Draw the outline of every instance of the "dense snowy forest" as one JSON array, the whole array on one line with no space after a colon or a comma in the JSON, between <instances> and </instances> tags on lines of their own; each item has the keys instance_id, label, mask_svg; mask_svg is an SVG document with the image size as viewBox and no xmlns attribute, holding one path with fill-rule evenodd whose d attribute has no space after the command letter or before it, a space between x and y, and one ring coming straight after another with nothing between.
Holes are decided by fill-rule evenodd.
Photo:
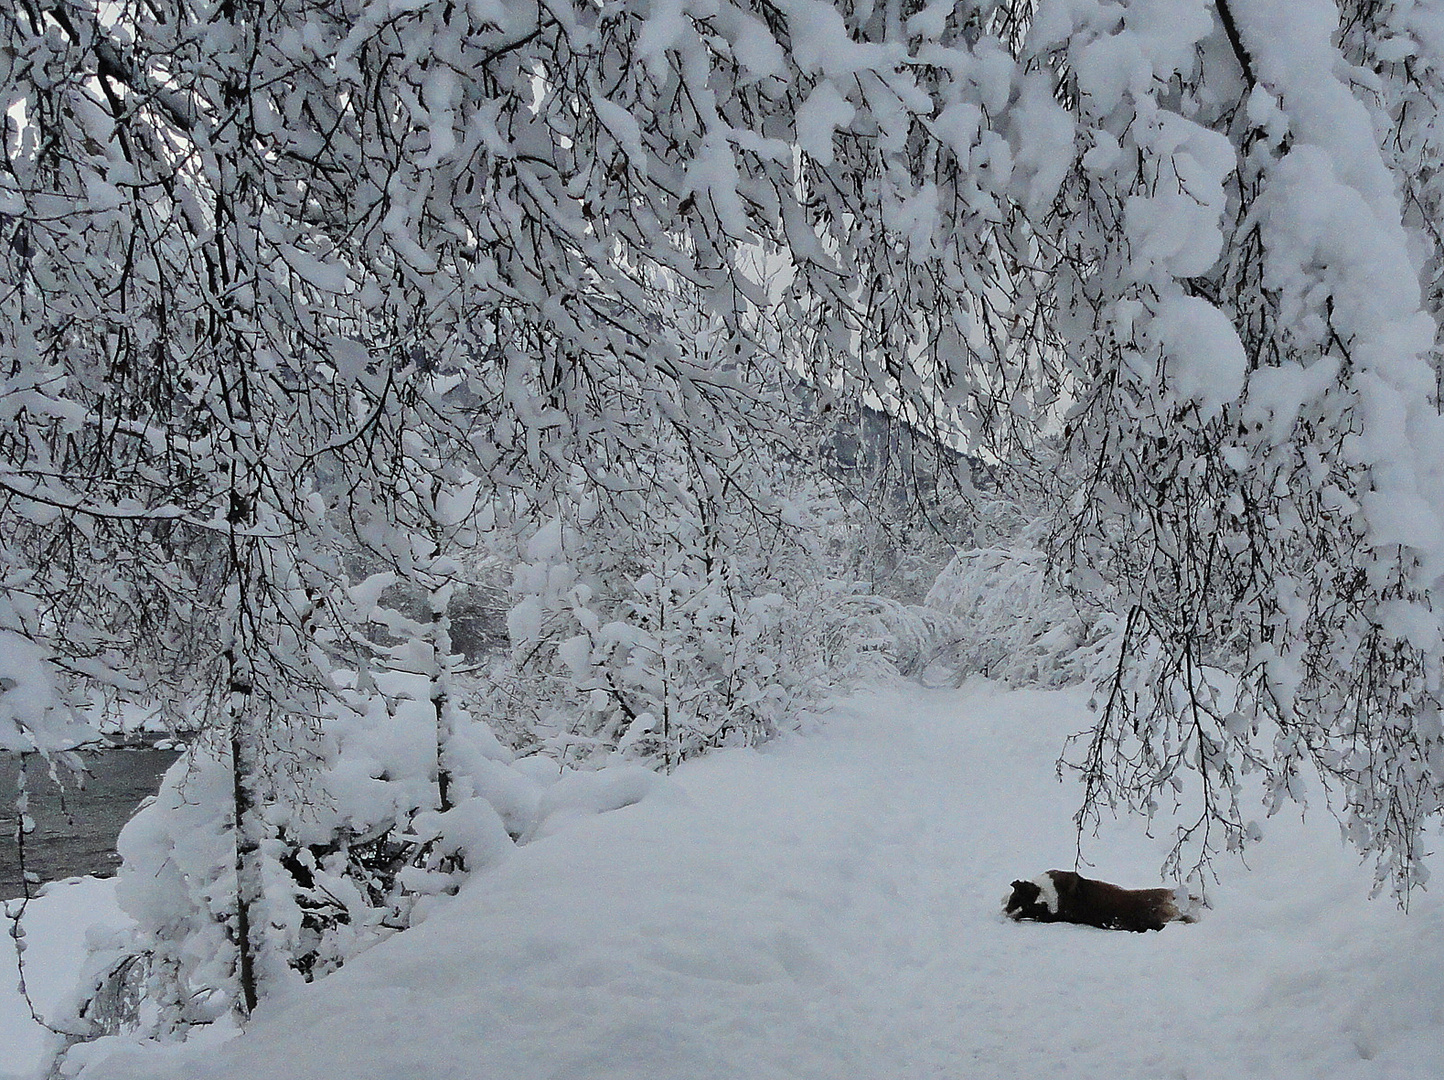
<instances>
[{"instance_id":1,"label":"dense snowy forest","mask_svg":"<svg viewBox=\"0 0 1444 1080\"><path fill-rule=\"evenodd\" d=\"M462 880L569 805L622 805L659 772L712 748L765 742L839 688L878 672L1096 687L1092 725L1060 749L1084 782L1079 828L1120 807L1159 816L1182 874L1258 839L1257 823L1315 776L1382 889L1404 896L1426 877L1424 840L1444 799L1444 352L1444 11L1417 0L16 0L0 10L0 746L55 770L110 703L141 704L198 735L189 759L124 836L121 900L138 925L93 962L93 991L60 1027L77 1042L124 1029L172 1037L324 974L456 892ZM539 795L538 770L573 770Z\"/></svg>"}]
</instances>

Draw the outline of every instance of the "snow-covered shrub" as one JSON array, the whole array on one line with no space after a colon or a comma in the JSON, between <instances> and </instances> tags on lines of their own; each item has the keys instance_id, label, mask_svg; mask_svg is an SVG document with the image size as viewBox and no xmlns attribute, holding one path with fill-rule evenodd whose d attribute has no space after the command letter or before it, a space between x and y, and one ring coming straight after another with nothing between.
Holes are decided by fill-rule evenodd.
<instances>
[{"instance_id":1,"label":"snow-covered shrub","mask_svg":"<svg viewBox=\"0 0 1444 1080\"><path fill-rule=\"evenodd\" d=\"M960 551L937 578L922 606L931 618L935 638L932 661L950 671L958 680L979 673L1013 685L1059 686L1080 682L1091 676L1110 623L1084 607L1051 578L1044 554L1036 550L995 548Z\"/></svg>"},{"instance_id":2,"label":"snow-covered shrub","mask_svg":"<svg viewBox=\"0 0 1444 1080\"><path fill-rule=\"evenodd\" d=\"M351 695L353 708L333 707L321 721L269 733L268 766L259 779L263 889L252 914L260 980L270 988L323 975L380 939L425 917L435 897L454 892L462 874L485 865L533 827L542 789L538 781L511 767L511 757L484 725L462 718L455 726L447 753L453 774L449 809L438 810L435 718L425 679L387 676L381 682L389 692ZM121 832L118 900L137 925L132 932L106 944L92 960L92 982L77 1006L77 1016L96 1036L124 1030L162 1037L218 1020L236 1008L236 843L233 833L233 775L228 742L206 735L167 772L158 795L149 800Z\"/></svg>"},{"instance_id":3,"label":"snow-covered shrub","mask_svg":"<svg viewBox=\"0 0 1444 1080\"><path fill-rule=\"evenodd\" d=\"M258 859L264 881L259 900L250 908L259 981L269 995L289 984L321 978L379 941L419 922L457 890L467 874L484 868L516 845L547 835L574 819L631 805L663 781L653 770L617 762L604 770L564 769L544 756L518 760L486 726L459 709L448 741L449 809L439 809L435 714L426 678L382 675L379 689L346 695L352 707L331 707L320 720L273 735L259 791L264 834ZM231 1022L243 1011L236 971L238 960L233 775L227 742L210 734L192 746L121 833L118 901L136 925L95 942L70 1014L57 1022L71 1044L103 1038L183 1039L197 1026Z\"/></svg>"},{"instance_id":4,"label":"snow-covered shrub","mask_svg":"<svg viewBox=\"0 0 1444 1080\"><path fill-rule=\"evenodd\" d=\"M667 767L716 745L757 743L793 723L808 707L860 675L889 668L894 637L881 613L891 605L868 596L858 583L829 574L828 525L838 514L836 503L817 495L780 501L773 515L717 522L687 512L697 505L673 489L667 497L641 499L634 515L592 500L575 513L554 507L554 517L522 534L508 620L512 652L494 671L484 707L504 729L523 729L538 748L566 763L614 754Z\"/></svg>"}]
</instances>

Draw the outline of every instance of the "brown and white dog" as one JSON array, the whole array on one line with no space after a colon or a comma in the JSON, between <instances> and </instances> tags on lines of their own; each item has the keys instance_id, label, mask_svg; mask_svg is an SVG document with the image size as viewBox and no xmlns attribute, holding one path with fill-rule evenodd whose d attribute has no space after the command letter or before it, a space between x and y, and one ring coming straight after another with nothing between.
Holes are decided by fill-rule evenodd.
<instances>
[{"instance_id":1,"label":"brown and white dog","mask_svg":"<svg viewBox=\"0 0 1444 1080\"><path fill-rule=\"evenodd\" d=\"M1168 922L1196 922L1198 901L1177 890L1166 888L1131 890L1104 882L1085 878L1072 871L1051 870L1029 881L1016 880L1012 884L1012 893L1005 903L1004 912L1010 919L1076 923L1100 928L1141 932L1161 929Z\"/></svg>"}]
</instances>

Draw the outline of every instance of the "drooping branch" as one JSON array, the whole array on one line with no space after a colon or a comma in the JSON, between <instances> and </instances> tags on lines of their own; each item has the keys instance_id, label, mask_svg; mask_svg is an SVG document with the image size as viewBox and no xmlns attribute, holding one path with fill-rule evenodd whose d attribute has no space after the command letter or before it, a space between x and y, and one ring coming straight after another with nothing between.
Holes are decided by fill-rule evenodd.
<instances>
[{"instance_id":1,"label":"drooping branch","mask_svg":"<svg viewBox=\"0 0 1444 1080\"><path fill-rule=\"evenodd\" d=\"M1232 50L1239 63L1247 85L1251 91L1257 82L1252 59L1243 44L1229 4L1229 0L1215 0L1221 23Z\"/></svg>"}]
</instances>

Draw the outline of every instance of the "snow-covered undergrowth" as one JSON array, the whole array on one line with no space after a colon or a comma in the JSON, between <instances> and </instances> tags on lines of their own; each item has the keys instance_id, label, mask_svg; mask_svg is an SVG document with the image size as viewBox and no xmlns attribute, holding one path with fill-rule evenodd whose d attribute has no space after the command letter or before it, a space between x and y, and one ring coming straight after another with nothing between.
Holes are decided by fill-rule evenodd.
<instances>
[{"instance_id":1,"label":"snow-covered undergrowth","mask_svg":"<svg viewBox=\"0 0 1444 1080\"><path fill-rule=\"evenodd\" d=\"M282 993L287 984L323 977L377 942L424 920L471 873L479 872L514 846L546 835L571 818L608 811L640 800L660 779L655 772L619 759L603 770L566 770L550 758L535 756L517 761L483 723L463 721L448 741L449 807L436 810L435 715L424 680L391 676L353 709L338 707L317 727L297 727L270 746L274 763L258 789L269 834L263 843L264 897L256 909L263 946L258 955L268 994ZM158 793L127 823L117 843L122 862L115 895L134 925L94 945L74 1007L58 1024L81 1040L122 1031L177 1041L224 1020L235 1006L235 840L232 826L230 749L225 740L205 736L166 773Z\"/></svg>"},{"instance_id":2,"label":"snow-covered undergrowth","mask_svg":"<svg viewBox=\"0 0 1444 1080\"><path fill-rule=\"evenodd\" d=\"M681 511L666 499L631 497L620 510L594 498L579 508L560 508L540 527L518 528L524 539L498 561L513 568L504 618L511 647L478 688L475 710L529 753L541 753L567 764L597 765L614 754L664 768L720 745L750 744L770 738L837 686L890 669L909 634L890 616L904 607L842 572L840 551L860 551L859 538L836 499L804 486L778 502L788 524L747 518L712 527L694 506ZM510 529L486 534L493 548L510 542Z\"/></svg>"},{"instance_id":3,"label":"snow-covered undergrowth","mask_svg":"<svg viewBox=\"0 0 1444 1080\"><path fill-rule=\"evenodd\" d=\"M1010 685L1064 686L1080 683L1094 675L1099 658L1116 638L1117 619L1081 609L1076 598L1063 593L1049 577L1044 552L1022 548L984 548L958 551L938 575L918 611L928 624L926 660L945 668L959 682L978 673Z\"/></svg>"},{"instance_id":4,"label":"snow-covered undergrowth","mask_svg":"<svg viewBox=\"0 0 1444 1080\"><path fill-rule=\"evenodd\" d=\"M383 941L329 977L264 1000L246 1032L225 1043L133 1046L116 1037L72 1048L64 1073L87 1080L352 1080L356 1077L665 1078L867 1078L1067 1076L1081 1078L1437 1077L1444 1074L1444 908L1428 893L1416 893L1410 914L1367 897L1371 881L1323 812L1274 818L1246 867L1228 862L1202 922L1145 935L1007 922L998 909L1011 879L1073 864L1076 786L1055 781L1053 763L1063 738L1088 723L1083 692L1007 691L975 682L955 692L892 684L841 702L819 729L688 761L630 806L566 821L474 874L455 898L440 898L424 924ZM1083 848L1094 875L1137 887L1153 883L1167 842L1130 820L1109 824Z\"/></svg>"}]
</instances>

